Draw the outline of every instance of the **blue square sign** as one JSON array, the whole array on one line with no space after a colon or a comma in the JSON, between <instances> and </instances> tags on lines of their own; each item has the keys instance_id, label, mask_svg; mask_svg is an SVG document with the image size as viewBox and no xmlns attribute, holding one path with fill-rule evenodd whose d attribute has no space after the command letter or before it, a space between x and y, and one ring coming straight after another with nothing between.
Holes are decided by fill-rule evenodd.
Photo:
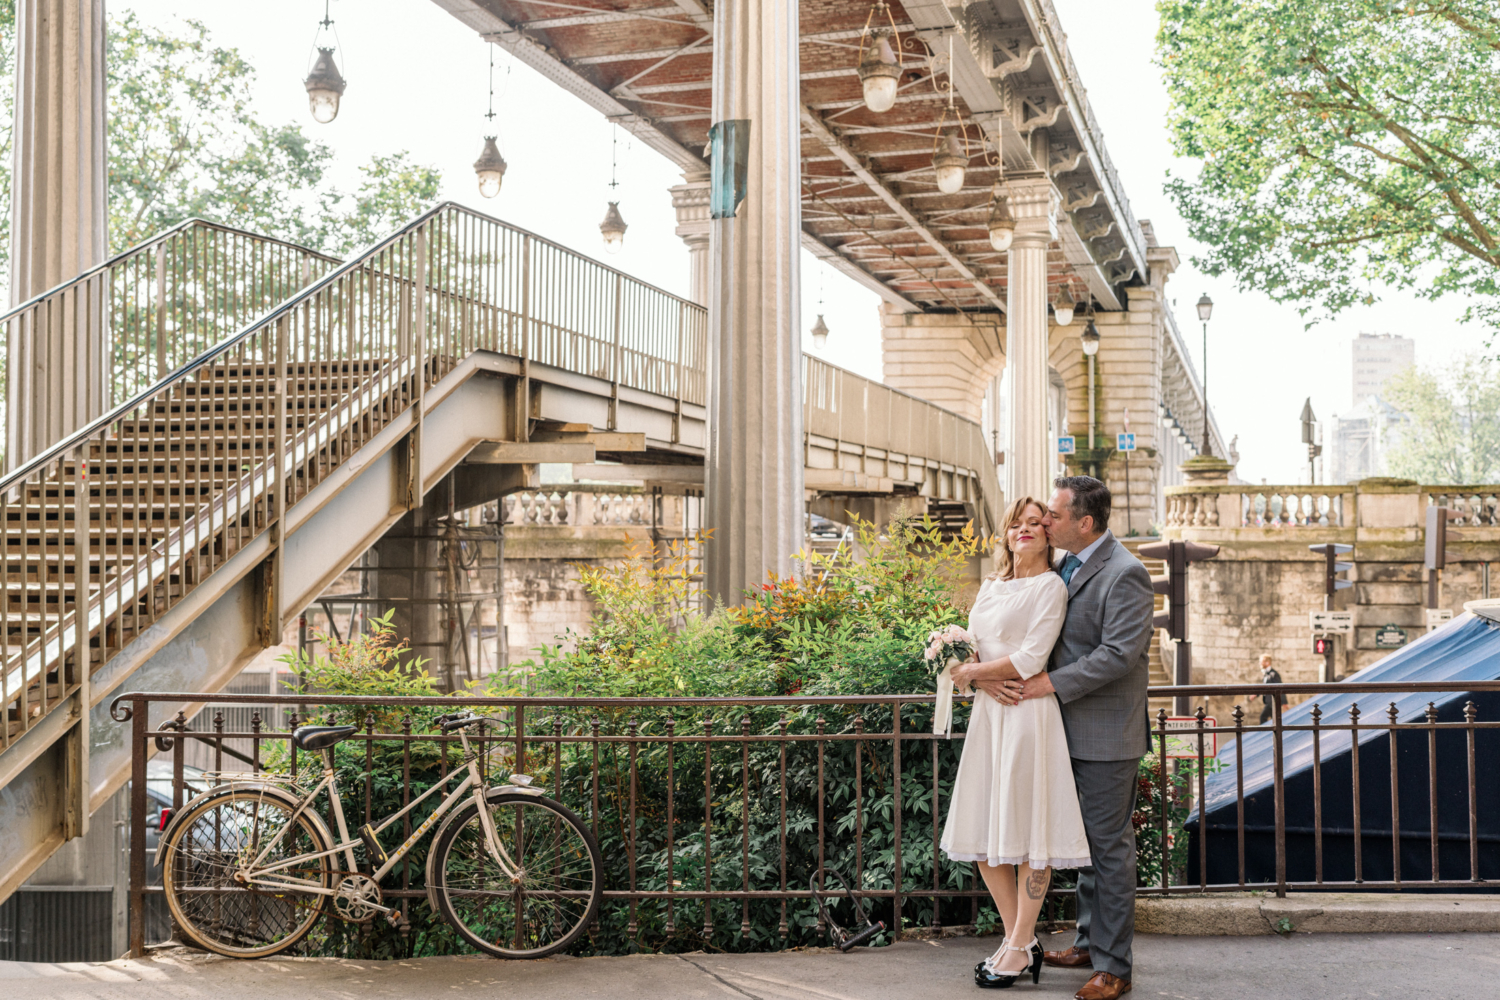
<instances>
[{"instance_id":1,"label":"blue square sign","mask_svg":"<svg viewBox=\"0 0 1500 1000\"><path fill-rule=\"evenodd\" d=\"M1135 434L1133 433L1121 433L1117 435L1117 450L1123 452L1132 452L1136 450Z\"/></svg>"},{"instance_id":2,"label":"blue square sign","mask_svg":"<svg viewBox=\"0 0 1500 1000\"><path fill-rule=\"evenodd\" d=\"M1058 439L1058 453L1062 455L1071 455L1076 453L1075 440L1074 436L1060 436Z\"/></svg>"}]
</instances>

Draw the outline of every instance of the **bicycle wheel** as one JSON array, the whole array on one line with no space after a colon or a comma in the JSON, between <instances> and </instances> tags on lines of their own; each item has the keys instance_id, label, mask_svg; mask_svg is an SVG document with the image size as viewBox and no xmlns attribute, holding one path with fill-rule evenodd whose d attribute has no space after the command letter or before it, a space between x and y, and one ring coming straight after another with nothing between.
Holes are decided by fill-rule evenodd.
<instances>
[{"instance_id":1,"label":"bicycle wheel","mask_svg":"<svg viewBox=\"0 0 1500 1000\"><path fill-rule=\"evenodd\" d=\"M481 950L503 958L540 958L565 948L585 932L596 911L602 892L602 857L591 833L571 810L548 798L512 793L491 796L487 804L502 846L519 869L514 880L501 869L488 849L480 815L472 803L459 813L436 846L437 895L442 914L470 944Z\"/></svg>"},{"instance_id":2,"label":"bicycle wheel","mask_svg":"<svg viewBox=\"0 0 1500 1000\"><path fill-rule=\"evenodd\" d=\"M203 948L233 958L258 958L282 952L304 938L320 915L328 896L287 886L246 885L235 878L289 824L297 803L291 796L269 790L241 789L206 796L194 803L161 843L163 880L168 906L182 934ZM304 811L260 863L264 868L303 854L326 851L331 847L320 824ZM280 869L267 876L303 882L309 890L332 887L332 858L322 857Z\"/></svg>"}]
</instances>

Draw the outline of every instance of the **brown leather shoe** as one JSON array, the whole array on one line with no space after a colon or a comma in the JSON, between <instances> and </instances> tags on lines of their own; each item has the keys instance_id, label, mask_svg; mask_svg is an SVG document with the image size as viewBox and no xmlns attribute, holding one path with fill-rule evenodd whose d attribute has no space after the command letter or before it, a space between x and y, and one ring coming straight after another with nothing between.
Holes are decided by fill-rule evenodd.
<instances>
[{"instance_id":1,"label":"brown leather shoe","mask_svg":"<svg viewBox=\"0 0 1500 1000\"><path fill-rule=\"evenodd\" d=\"M1046 964L1051 966L1069 968L1086 966L1090 965L1090 955L1088 950L1075 947L1070 947L1065 950L1044 952L1044 960Z\"/></svg>"},{"instance_id":2,"label":"brown leather shoe","mask_svg":"<svg viewBox=\"0 0 1500 1000\"><path fill-rule=\"evenodd\" d=\"M1106 972L1096 972L1085 985L1074 995L1076 1000L1115 1000L1132 989L1131 981L1122 979Z\"/></svg>"}]
</instances>

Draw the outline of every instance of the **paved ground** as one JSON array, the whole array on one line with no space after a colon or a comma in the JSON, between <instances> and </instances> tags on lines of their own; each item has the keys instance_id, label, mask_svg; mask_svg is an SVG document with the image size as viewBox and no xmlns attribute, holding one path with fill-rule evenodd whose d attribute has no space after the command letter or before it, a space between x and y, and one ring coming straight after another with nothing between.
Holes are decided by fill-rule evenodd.
<instances>
[{"instance_id":1,"label":"paved ground","mask_svg":"<svg viewBox=\"0 0 1500 1000\"><path fill-rule=\"evenodd\" d=\"M474 958L426 959L392 963L303 960L240 962L177 953L148 961L58 965L0 964L0 996L10 1000L353 1000L514 997L529 1000L570 1000L595 996L621 1000L916 1000L974 997L972 965L995 947L996 939L951 939L938 942L904 942L889 948L843 955L823 951L738 956L710 954L506 962ZM1500 934L1411 935L1299 934L1288 937L1175 937L1138 934L1135 998L1294 1000L1360 998L1492 998L1500 981ZM1088 978L1082 971L1046 969L1039 987L1019 986L1007 997L1067 997Z\"/></svg>"}]
</instances>

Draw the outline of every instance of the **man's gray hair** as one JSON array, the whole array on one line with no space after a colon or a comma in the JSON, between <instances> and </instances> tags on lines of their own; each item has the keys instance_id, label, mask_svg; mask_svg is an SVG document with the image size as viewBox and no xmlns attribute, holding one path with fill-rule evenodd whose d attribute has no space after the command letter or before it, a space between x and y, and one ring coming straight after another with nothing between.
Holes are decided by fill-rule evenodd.
<instances>
[{"instance_id":1,"label":"man's gray hair","mask_svg":"<svg viewBox=\"0 0 1500 1000\"><path fill-rule=\"evenodd\" d=\"M1068 507L1075 520L1086 516L1092 517L1094 530L1102 534L1108 527L1112 501L1110 491L1104 482L1092 477L1079 475L1059 477L1054 480L1054 487L1060 490L1065 489L1070 491L1072 499Z\"/></svg>"}]
</instances>

